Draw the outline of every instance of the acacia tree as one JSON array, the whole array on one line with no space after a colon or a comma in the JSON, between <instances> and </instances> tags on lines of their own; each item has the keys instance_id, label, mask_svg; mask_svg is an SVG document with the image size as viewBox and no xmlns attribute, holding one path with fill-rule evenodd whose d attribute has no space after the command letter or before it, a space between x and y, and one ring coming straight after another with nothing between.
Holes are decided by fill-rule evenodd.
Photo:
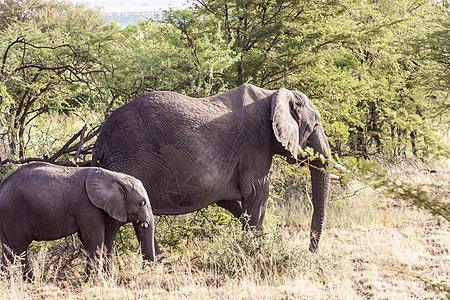
<instances>
[{"instance_id":1,"label":"acacia tree","mask_svg":"<svg viewBox=\"0 0 450 300\"><path fill-rule=\"evenodd\" d=\"M52 149L46 153L27 153L27 147L36 120L52 112L67 114L81 109L98 111L105 116L114 108L131 100L138 95L155 90L172 90L191 95L207 95L218 82L215 75L234 62L228 47L216 47L206 39L197 52L197 59L179 49L180 39L172 26L148 21L141 21L122 29L113 24L106 25L97 10L92 11L83 6L73 6L67 3L58 1L42 2L28 1L15 1L19 4L30 2L34 5L24 5L22 12L23 18L16 17L16 8L13 13L4 8L1 12L4 18L0 48L1 59L0 64L0 100L2 104L0 110L0 120L2 124L1 137L6 149L3 154L3 164L14 160L29 161L29 155L35 155L34 160L53 160L70 151L76 157L89 153L89 147L80 148L83 142L96 136L98 125L89 125L91 132L80 131L64 145L59 144L63 148L53 154L58 149ZM74 137L82 139L78 144L71 146L75 141Z\"/></svg>"},{"instance_id":2,"label":"acacia tree","mask_svg":"<svg viewBox=\"0 0 450 300\"><path fill-rule=\"evenodd\" d=\"M67 112L84 102L88 102L87 91L97 89L95 83L92 79L100 73L104 73L101 62L99 62L95 53L98 48L100 38L95 35L93 30L106 30L107 26L97 10L92 10L82 6L75 6L69 3L52 1L48 2L34 1L8 1L2 2L0 8L2 40L0 42L1 59L0 64L0 99L1 103L0 118L2 122L1 140L6 141L8 157L13 158L25 159L27 142L25 137L32 128L32 121L48 111Z\"/></svg>"},{"instance_id":3,"label":"acacia tree","mask_svg":"<svg viewBox=\"0 0 450 300\"><path fill-rule=\"evenodd\" d=\"M420 95L425 85L412 79L426 68L413 64L404 54L404 41L412 38L419 31L429 32L428 18L436 13L435 2L427 0L415 1L356 1L350 0L328 1L296 1L284 0L272 1L236 0L230 1L208 0L196 0L193 8L169 14L167 21L178 29L184 41L184 47L195 54L199 46L199 37L209 33L209 38L214 40L216 31L236 54L237 60L219 76L231 87L245 83L250 83L267 88L278 88L282 86L303 91L313 99L321 99L315 105L321 110L333 150L340 155L354 155L368 157L377 154L397 156L406 154L408 148L418 155L424 150L427 123L425 111L433 98Z\"/></svg>"},{"instance_id":4,"label":"acacia tree","mask_svg":"<svg viewBox=\"0 0 450 300\"><path fill-rule=\"evenodd\" d=\"M223 1L209 0L196 0L193 8L171 14L166 18L169 22L179 29L188 47L194 52L197 47L197 41L199 36L209 32L211 37L216 38L218 32L223 39L215 42L226 42L237 55L237 61L221 75L233 86L240 85L247 82L251 82L262 87L271 87L276 85L299 72L314 59L312 53L321 47L322 32L320 24L324 22L333 15L340 15L344 9L340 3L335 1L329 1L268 0L264 1L244 0Z\"/></svg>"},{"instance_id":5,"label":"acacia tree","mask_svg":"<svg viewBox=\"0 0 450 300\"><path fill-rule=\"evenodd\" d=\"M189 95L196 96L208 95L217 88L225 88L218 75L230 66L235 59L231 50L226 46L222 47L219 40L217 45L212 41L204 37L199 37L194 53L181 46L183 42L181 37L173 26L163 23L158 23L148 20L141 20L135 24L131 24L121 31L113 43L116 47L107 53L109 66L108 71L109 81L114 82L114 94L121 95L120 104L131 100L135 97L149 91L160 90L174 91ZM116 50L121 52L115 54Z\"/></svg>"},{"instance_id":6,"label":"acacia tree","mask_svg":"<svg viewBox=\"0 0 450 300\"><path fill-rule=\"evenodd\" d=\"M352 94L352 101L336 101L339 106L352 105L347 109L358 108L354 112L357 118L352 117L350 122L345 121L345 116L339 120L345 122L349 130L348 136L350 153L356 153L366 158L376 154L388 155L392 157L405 156L410 150L416 155L423 156L437 145L432 143L433 130L430 130L434 118L430 114L431 108L437 104L437 98L432 95L442 89L434 88L432 93L425 81L416 80L419 74L434 77L432 70L425 68L427 59L405 55L405 50L418 33L428 35L436 25L435 18L444 12L436 6L435 2L426 0L413 2L405 1L393 1L388 3L381 1L368 1L365 6L355 6L351 9L353 17L345 24L353 33L353 42L345 42L338 45L340 51L335 57L338 69L343 71L344 77L339 79L338 84L352 88L346 92ZM328 84L334 84L328 80L323 79ZM344 98L338 89L336 93Z\"/></svg>"},{"instance_id":7,"label":"acacia tree","mask_svg":"<svg viewBox=\"0 0 450 300\"><path fill-rule=\"evenodd\" d=\"M428 113L428 117L436 117L443 123L448 122L448 114L450 107L449 99L450 87L450 8L447 1L442 1L440 5L436 3L434 14L431 14L426 17L426 30L417 31L415 35L410 39L406 39L402 42L405 47L403 52L405 56L417 70L412 76L411 80L415 86L419 86L423 88L416 91L417 97L425 97L431 100L426 104L429 106Z\"/></svg>"}]
</instances>

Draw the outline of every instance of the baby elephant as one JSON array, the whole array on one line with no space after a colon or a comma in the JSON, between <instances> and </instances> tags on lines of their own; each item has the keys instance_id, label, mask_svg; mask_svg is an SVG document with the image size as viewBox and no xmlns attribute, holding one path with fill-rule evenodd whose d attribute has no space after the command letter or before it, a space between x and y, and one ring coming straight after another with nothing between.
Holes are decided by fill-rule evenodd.
<instances>
[{"instance_id":1,"label":"baby elephant","mask_svg":"<svg viewBox=\"0 0 450 300\"><path fill-rule=\"evenodd\" d=\"M24 278L31 278L32 274L27 260L27 249L31 241L52 240L64 237L77 232L88 254L88 260L86 272L89 276L93 262L98 260L101 253L105 249L109 259L117 231L125 223L129 221L138 222L143 226L148 228L144 230L146 234L144 242L144 257L152 261L155 259L154 246L154 223L153 216L147 193L140 180L127 175L98 168L80 168L59 166L47 163L35 163L21 167L0 183L0 235L3 252L2 260L4 268L8 262L13 261L15 255L25 253L24 262Z\"/></svg>"}]
</instances>

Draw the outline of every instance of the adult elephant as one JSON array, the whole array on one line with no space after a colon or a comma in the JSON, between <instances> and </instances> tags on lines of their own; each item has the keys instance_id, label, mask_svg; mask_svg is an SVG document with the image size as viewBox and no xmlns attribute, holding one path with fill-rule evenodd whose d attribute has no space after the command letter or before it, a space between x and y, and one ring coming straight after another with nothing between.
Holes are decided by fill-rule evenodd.
<instances>
[{"instance_id":1,"label":"adult elephant","mask_svg":"<svg viewBox=\"0 0 450 300\"><path fill-rule=\"evenodd\" d=\"M278 154L286 157L289 163L296 162L299 147L312 147L318 154L328 157L329 145L321 124L320 114L304 94L282 88L278 91L268 90L245 84L222 94L198 99L167 91L153 92L141 96L115 110L107 119L103 125L93 149L93 165L129 174L141 180L147 191L152 191L150 198L153 213L157 215L177 215L193 212L215 203L228 210L237 218L246 212L249 216L248 225L259 229L263 221L269 196L269 172L273 155ZM324 220L325 208L329 194L330 174L326 165L320 159L310 162L313 211L309 250L317 251ZM145 236L144 228L134 226L138 238ZM146 245L142 244L144 254Z\"/></svg>"}]
</instances>

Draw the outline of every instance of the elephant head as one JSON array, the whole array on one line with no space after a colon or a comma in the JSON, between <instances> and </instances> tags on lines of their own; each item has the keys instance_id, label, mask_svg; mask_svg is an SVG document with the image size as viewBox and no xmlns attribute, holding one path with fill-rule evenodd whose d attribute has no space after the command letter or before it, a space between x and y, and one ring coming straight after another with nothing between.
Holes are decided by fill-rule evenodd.
<instances>
[{"instance_id":1,"label":"elephant head","mask_svg":"<svg viewBox=\"0 0 450 300\"><path fill-rule=\"evenodd\" d=\"M87 194L91 202L97 207L107 212L109 216L120 222L128 222L126 221L138 222L141 226L149 229L151 234L147 235L144 242L147 245L145 253L148 259L154 261L154 238L153 234L154 230L154 220L152 211L147 193L141 181L137 179L127 175L100 169L97 169L87 177L85 186Z\"/></svg>"},{"instance_id":2,"label":"elephant head","mask_svg":"<svg viewBox=\"0 0 450 300\"><path fill-rule=\"evenodd\" d=\"M319 112L317 110L303 93L290 91L286 89L281 89L272 96L272 111L271 116L273 132L277 141L288 151L287 156L288 162L292 163L297 161L299 147L302 149L309 147L313 148L315 153L328 159L330 148L322 126ZM309 250L316 253L323 226L326 205L329 196L330 178L330 174L327 164L322 162L319 158L309 163L312 183L312 200L314 209L311 226L310 246Z\"/></svg>"}]
</instances>

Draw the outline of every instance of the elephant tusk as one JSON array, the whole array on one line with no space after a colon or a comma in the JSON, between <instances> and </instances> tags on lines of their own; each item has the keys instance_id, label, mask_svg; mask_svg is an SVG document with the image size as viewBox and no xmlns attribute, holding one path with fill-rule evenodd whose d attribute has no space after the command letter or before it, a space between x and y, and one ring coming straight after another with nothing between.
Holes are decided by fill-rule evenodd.
<instances>
[{"instance_id":1,"label":"elephant tusk","mask_svg":"<svg viewBox=\"0 0 450 300\"><path fill-rule=\"evenodd\" d=\"M148 222L144 221L146 222L143 222L139 225L142 227L148 228Z\"/></svg>"},{"instance_id":2,"label":"elephant tusk","mask_svg":"<svg viewBox=\"0 0 450 300\"><path fill-rule=\"evenodd\" d=\"M330 179L333 180L339 180L340 178L340 177L334 174L330 174Z\"/></svg>"},{"instance_id":3,"label":"elephant tusk","mask_svg":"<svg viewBox=\"0 0 450 300\"><path fill-rule=\"evenodd\" d=\"M343 173L348 173L349 171L343 166L330 159L328 161L331 163L333 168Z\"/></svg>"}]
</instances>

